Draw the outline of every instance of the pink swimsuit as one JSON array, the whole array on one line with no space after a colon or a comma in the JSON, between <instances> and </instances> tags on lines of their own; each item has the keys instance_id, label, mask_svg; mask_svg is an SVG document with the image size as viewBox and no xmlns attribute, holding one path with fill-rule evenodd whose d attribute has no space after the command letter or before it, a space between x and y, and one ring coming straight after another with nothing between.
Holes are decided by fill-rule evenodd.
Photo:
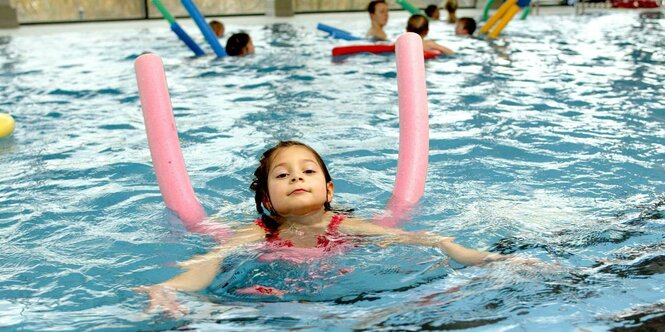
<instances>
[{"instance_id":1,"label":"pink swimsuit","mask_svg":"<svg viewBox=\"0 0 665 332\"><path fill-rule=\"evenodd\" d=\"M340 224L347 216L336 213L331 219L325 233L317 237L317 243L315 247L307 248L295 247L292 241L281 239L278 233L272 231L266 227L261 219L255 219L254 222L266 231L266 245L261 250L265 252L257 259L263 262L269 262L277 260L285 260L296 264L309 263L321 259L324 255L332 253L340 252L346 241L341 235L338 230Z\"/></svg>"},{"instance_id":2,"label":"pink swimsuit","mask_svg":"<svg viewBox=\"0 0 665 332\"><path fill-rule=\"evenodd\" d=\"M347 216L336 213L331 219L325 233L317 237L317 243L315 247L295 247L292 241L280 238L278 233L267 228L261 219L255 219L254 222L266 231L266 245L260 249L263 253L257 259L262 262L272 262L278 260L282 260L296 264L311 263L321 259L325 256L335 253L339 253L348 247L347 242L338 231L339 226ZM277 289L273 287L258 285L248 287L236 290L236 293L242 294L282 296L291 291ZM342 269L337 272L344 274L351 272L354 269Z\"/></svg>"}]
</instances>

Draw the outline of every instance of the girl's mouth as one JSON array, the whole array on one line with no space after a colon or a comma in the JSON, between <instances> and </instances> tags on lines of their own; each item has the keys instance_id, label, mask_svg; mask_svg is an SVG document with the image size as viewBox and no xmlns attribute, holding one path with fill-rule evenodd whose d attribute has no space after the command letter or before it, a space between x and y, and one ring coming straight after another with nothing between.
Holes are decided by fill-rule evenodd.
<instances>
[{"instance_id":1,"label":"girl's mouth","mask_svg":"<svg viewBox=\"0 0 665 332\"><path fill-rule=\"evenodd\" d=\"M307 190L300 188L298 189L296 189L289 193L289 195L303 193L308 192Z\"/></svg>"}]
</instances>

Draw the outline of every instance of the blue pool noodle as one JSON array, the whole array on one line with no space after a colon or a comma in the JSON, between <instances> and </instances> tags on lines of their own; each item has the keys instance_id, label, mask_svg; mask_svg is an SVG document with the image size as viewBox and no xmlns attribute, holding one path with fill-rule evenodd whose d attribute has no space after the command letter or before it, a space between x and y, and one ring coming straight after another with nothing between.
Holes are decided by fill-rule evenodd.
<instances>
[{"instance_id":1,"label":"blue pool noodle","mask_svg":"<svg viewBox=\"0 0 665 332\"><path fill-rule=\"evenodd\" d=\"M179 38L182 41L195 53L195 56L202 56L206 54L196 43L182 28L176 21L171 24L171 29Z\"/></svg>"},{"instance_id":2,"label":"blue pool noodle","mask_svg":"<svg viewBox=\"0 0 665 332\"><path fill-rule=\"evenodd\" d=\"M208 24L205 19L196 6L191 0L181 0L181 2L185 8L188 12L190 16L195 22L199 28L201 32L210 45L213 50L218 57L224 57L228 55L220 44L218 38L214 34L212 30Z\"/></svg>"},{"instance_id":3,"label":"blue pool noodle","mask_svg":"<svg viewBox=\"0 0 665 332\"><path fill-rule=\"evenodd\" d=\"M317 29L321 30L330 34L333 38L347 40L362 40L363 38L356 37L354 36L349 32L339 29L320 23L317 24Z\"/></svg>"}]
</instances>

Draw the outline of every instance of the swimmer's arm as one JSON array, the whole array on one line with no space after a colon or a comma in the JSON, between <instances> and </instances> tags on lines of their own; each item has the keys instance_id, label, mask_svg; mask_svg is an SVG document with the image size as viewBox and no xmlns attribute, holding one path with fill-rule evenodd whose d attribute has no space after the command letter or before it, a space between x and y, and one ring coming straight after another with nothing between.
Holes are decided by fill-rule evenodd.
<instances>
[{"instance_id":1,"label":"swimmer's arm","mask_svg":"<svg viewBox=\"0 0 665 332\"><path fill-rule=\"evenodd\" d=\"M441 52L442 53L448 55L454 55L454 51L450 49L431 40L424 40L423 42L423 46L425 51L432 51L432 50Z\"/></svg>"},{"instance_id":2,"label":"swimmer's arm","mask_svg":"<svg viewBox=\"0 0 665 332\"><path fill-rule=\"evenodd\" d=\"M167 287L184 291L197 291L205 288L209 286L219 272L221 264L226 256L240 247L247 244L261 240L265 237L265 231L256 225L252 224L235 232L233 237L229 239L206 254L196 256L189 260L177 264L186 271L173 278L159 284L159 286Z\"/></svg>"},{"instance_id":3,"label":"swimmer's arm","mask_svg":"<svg viewBox=\"0 0 665 332\"><path fill-rule=\"evenodd\" d=\"M217 247L208 253L203 255L197 256L178 265L186 271L173 278L159 284L134 288L135 291L147 293L149 301L148 313L160 309L170 315L179 316L188 312L188 309L177 302L176 290L187 291L197 291L209 286L219 272L222 261L228 254L246 244L257 241L265 236L264 231L259 227L255 225L250 225L235 232L233 237L229 239L223 244Z\"/></svg>"},{"instance_id":4,"label":"swimmer's arm","mask_svg":"<svg viewBox=\"0 0 665 332\"><path fill-rule=\"evenodd\" d=\"M347 234L370 236L390 236L386 244L394 244L398 243L431 247L438 248L442 250L454 260L465 265L478 265L499 259L503 255L494 254L484 251L480 251L462 246L453 242L454 238L450 237L446 237L430 232L410 232L399 229L385 227L373 224L354 218L349 218L340 225L340 231Z\"/></svg>"}]
</instances>

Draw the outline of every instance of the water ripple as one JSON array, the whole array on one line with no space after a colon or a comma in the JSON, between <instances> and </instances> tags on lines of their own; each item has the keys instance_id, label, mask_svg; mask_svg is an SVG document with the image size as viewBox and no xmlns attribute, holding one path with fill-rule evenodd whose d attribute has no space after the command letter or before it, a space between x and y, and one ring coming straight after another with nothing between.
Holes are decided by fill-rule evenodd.
<instances>
[{"instance_id":1,"label":"water ripple","mask_svg":"<svg viewBox=\"0 0 665 332\"><path fill-rule=\"evenodd\" d=\"M0 112L10 112L18 122L14 135L0 141L0 309L9 330L92 329L101 326L125 330L220 329L448 329L457 328L550 330L609 329L634 318L641 327L658 322L663 293L655 287L663 277L663 193L665 189L665 119L662 78L665 73L665 31L661 21L630 11L578 16L536 16L512 22L497 41L454 37L450 26L432 23L431 36L459 52L456 56L426 61L430 124L430 156L425 193L417 214L404 228L455 236L458 242L474 248L538 258L545 264L533 267L507 263L466 269L454 264L431 270L443 257L439 251L415 247L362 245L328 265L356 268L341 279L322 263L307 269L255 265L252 257L230 257L220 277L232 284L264 277L253 269L280 276L266 280L287 285L283 275L298 276L304 291L285 300L242 297L236 294L183 294L182 300L194 310L184 322L143 314L146 299L130 288L166 280L180 271L173 263L207 252L215 243L206 236L190 234L164 206L153 171L131 62L145 50L163 56L178 130L192 185L209 214L243 224L256 216L249 184L260 153L280 139L299 139L314 146L324 157L336 182L335 206L352 209L360 218L372 218L389 200L397 171L399 124L395 56L367 54L331 59L330 48L343 43L325 37L309 23L246 25L257 47L256 55L218 59L212 56L196 58L164 27L119 27L96 34L85 31L0 37ZM329 22L362 34L367 21ZM308 279L307 273L319 269L330 279ZM404 27L391 24L387 32L396 36ZM50 52L33 52L36 44ZM617 319L602 317L615 312Z\"/></svg>"}]
</instances>

